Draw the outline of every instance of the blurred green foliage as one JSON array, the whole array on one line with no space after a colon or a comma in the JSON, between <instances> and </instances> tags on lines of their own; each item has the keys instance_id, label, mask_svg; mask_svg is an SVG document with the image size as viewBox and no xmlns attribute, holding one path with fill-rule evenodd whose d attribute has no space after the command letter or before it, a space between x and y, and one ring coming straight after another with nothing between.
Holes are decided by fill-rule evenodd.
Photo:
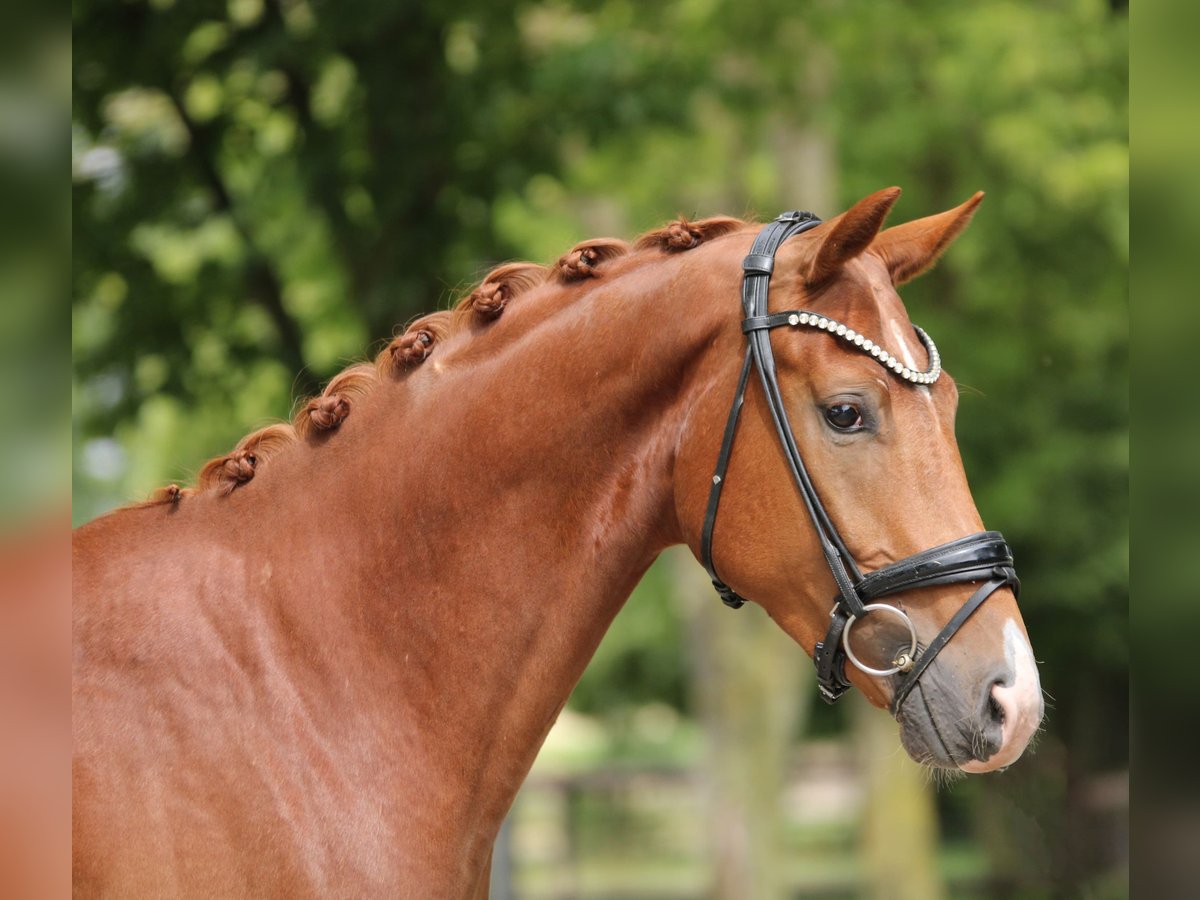
<instances>
[{"instance_id":1,"label":"blurred green foliage","mask_svg":"<svg viewBox=\"0 0 1200 900\"><path fill-rule=\"evenodd\" d=\"M1198 831L1180 823L1200 821L1200 778L1192 771L1190 749L1178 739L1180 724L1200 716L1200 674L1178 661L1191 658L1192 636L1200 632L1200 606L1195 601L1193 555L1200 544L1200 522L1194 514L1200 495L1195 462L1200 441L1200 410L1179 400L1192 376L1191 347L1200 328L1200 306L1194 300L1192 255L1200 237L1200 183L1195 162L1200 155L1200 121L1192 113L1200 103L1200 83L1194 78L1195 34L1200 26L1200 6L1155 0L1140 7L1132 38L1142 63L1133 90L1133 125L1140 136L1133 175L1132 217L1138 224L1138 259L1130 287L1139 313L1131 357L1138 377L1134 397L1135 463L1132 480L1135 564L1132 588L1139 601L1131 611L1131 634L1137 670L1129 701L1134 712L1133 756L1138 760L1138 786L1133 804L1132 845L1137 864L1133 886L1137 896L1186 895L1200 879L1200 856L1183 850Z\"/></svg>"},{"instance_id":2,"label":"blurred green foliage","mask_svg":"<svg viewBox=\"0 0 1200 900\"><path fill-rule=\"evenodd\" d=\"M70 101L70 35L56 12L17 3L5 8L4 28L0 28L0 381L8 387L8 410L0 434L0 534L22 530L30 519L62 514L69 499L64 479L69 451L69 364L64 336L69 327L68 272L64 262L70 251L71 226L68 188L61 178L66 164L66 122Z\"/></svg>"},{"instance_id":3,"label":"blurred green foliage","mask_svg":"<svg viewBox=\"0 0 1200 900\"><path fill-rule=\"evenodd\" d=\"M890 183L905 187L896 221L941 211L983 188L989 196L970 231L933 273L903 290L912 316L934 335L963 392L957 432L984 520L1010 537L1024 582L1023 609L1051 699L1044 753L1016 779L1054 776L1046 828L1073 834L1081 776L1127 760L1128 405L1126 272L1128 261L1127 19L1121 5L1092 0L944 2L683 0L642 5L627 0L406 2L402 0L77 0L73 131L75 514L77 522L191 472L254 426L289 415L294 400L417 314L444 305L495 262L515 256L548 262L577 240L603 233L627 237L677 214L758 214L815 204L794 192L817 170L832 213ZM574 702L587 710L655 700L684 704L680 628L653 577L604 643Z\"/></svg>"}]
</instances>

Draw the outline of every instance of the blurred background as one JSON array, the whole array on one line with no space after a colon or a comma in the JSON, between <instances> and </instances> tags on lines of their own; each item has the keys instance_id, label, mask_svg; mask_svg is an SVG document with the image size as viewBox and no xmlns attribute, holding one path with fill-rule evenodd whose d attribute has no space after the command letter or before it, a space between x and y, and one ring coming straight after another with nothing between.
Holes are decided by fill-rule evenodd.
<instances>
[{"instance_id":1,"label":"blurred background","mask_svg":"<svg viewBox=\"0 0 1200 900\"><path fill-rule=\"evenodd\" d=\"M9 405L0 422L0 896L17 900L70 896L70 515L69 472L71 445L69 334L71 225L70 182L71 39L67 11L36 0L12 0L0 6L0 382Z\"/></svg>"},{"instance_id":2,"label":"blurred background","mask_svg":"<svg viewBox=\"0 0 1200 900\"><path fill-rule=\"evenodd\" d=\"M796 206L829 217L874 189L903 186L895 222L945 210L982 188L989 195L970 229L934 272L903 289L912 318L932 333L963 392L957 432L983 520L1013 543L1024 588L1022 607L1048 694L1047 724L1036 750L1008 772L944 785L906 760L891 720L853 697L831 709L817 702L810 661L755 608L725 610L686 551L669 551L648 574L616 621L547 742L497 844L494 896L522 898L1125 897L1128 841L1128 20L1123 2L896 2L886 0L597 2L311 0L76 0L72 130L73 521L77 524L170 481L184 481L250 429L288 417L296 400L420 313L448 305L491 266L510 257L550 262L581 238L633 235L680 214L770 216Z\"/></svg>"}]
</instances>

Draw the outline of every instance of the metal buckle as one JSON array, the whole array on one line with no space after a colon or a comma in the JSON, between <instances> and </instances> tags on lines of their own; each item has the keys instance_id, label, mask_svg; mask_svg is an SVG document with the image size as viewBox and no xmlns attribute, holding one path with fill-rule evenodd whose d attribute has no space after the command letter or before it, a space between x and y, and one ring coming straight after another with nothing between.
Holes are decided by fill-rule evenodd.
<instances>
[{"instance_id":1,"label":"metal buckle","mask_svg":"<svg viewBox=\"0 0 1200 900\"><path fill-rule=\"evenodd\" d=\"M910 634L910 646L907 652L899 654L893 661L893 667L888 669L878 669L866 665L857 658L850 646L849 639L852 626L858 620L854 615L849 616L842 634L842 647L848 659L860 670L867 674L882 677L890 676L899 673L910 671L915 663L918 639L914 625L906 613L896 607L881 603L864 605L865 612L880 611L887 611L899 617L906 625Z\"/></svg>"},{"instance_id":2,"label":"metal buckle","mask_svg":"<svg viewBox=\"0 0 1200 900\"><path fill-rule=\"evenodd\" d=\"M814 213L806 210L789 210L780 214L775 221L786 224L798 223L816 220L817 218Z\"/></svg>"}]
</instances>

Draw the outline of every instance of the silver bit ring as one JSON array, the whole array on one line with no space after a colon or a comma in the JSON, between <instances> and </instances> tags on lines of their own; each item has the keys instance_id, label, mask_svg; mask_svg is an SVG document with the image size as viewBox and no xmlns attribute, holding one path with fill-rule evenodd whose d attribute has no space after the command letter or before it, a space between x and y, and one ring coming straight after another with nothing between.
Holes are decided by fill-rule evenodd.
<instances>
[{"instance_id":1,"label":"silver bit ring","mask_svg":"<svg viewBox=\"0 0 1200 900\"><path fill-rule=\"evenodd\" d=\"M886 669L873 668L862 663L851 649L849 640L851 629L858 617L850 615L842 632L842 645L847 658L860 670L867 674L880 677L885 677L910 670L916 661L918 640L914 624L905 612L889 604L875 603L864 605L865 612L885 611L899 617L907 626L910 636L910 645L907 651L900 654L893 661L893 667Z\"/></svg>"}]
</instances>

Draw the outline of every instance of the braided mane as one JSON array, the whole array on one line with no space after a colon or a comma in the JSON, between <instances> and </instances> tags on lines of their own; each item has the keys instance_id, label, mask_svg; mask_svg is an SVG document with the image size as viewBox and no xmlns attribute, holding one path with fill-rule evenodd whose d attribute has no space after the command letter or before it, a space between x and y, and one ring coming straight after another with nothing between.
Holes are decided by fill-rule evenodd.
<instances>
[{"instance_id":1,"label":"braided mane","mask_svg":"<svg viewBox=\"0 0 1200 900\"><path fill-rule=\"evenodd\" d=\"M145 502L136 505L176 504L186 497L200 493L228 495L251 480L260 467L286 448L299 443L317 444L327 439L353 411L355 401L386 380L400 377L426 360L440 344L471 325L485 325L498 319L510 303L521 295L550 281L569 286L602 276L605 263L635 253L680 253L751 224L732 217L715 217L693 221L681 217L639 237L633 245L617 239L601 238L580 242L549 267L527 262L509 262L492 269L476 287L449 309L426 314L409 324L402 334L392 339L372 362L355 363L333 377L319 394L299 404L291 424L275 423L244 436L230 453L209 460L202 468L193 489L173 484L155 490Z\"/></svg>"}]
</instances>

